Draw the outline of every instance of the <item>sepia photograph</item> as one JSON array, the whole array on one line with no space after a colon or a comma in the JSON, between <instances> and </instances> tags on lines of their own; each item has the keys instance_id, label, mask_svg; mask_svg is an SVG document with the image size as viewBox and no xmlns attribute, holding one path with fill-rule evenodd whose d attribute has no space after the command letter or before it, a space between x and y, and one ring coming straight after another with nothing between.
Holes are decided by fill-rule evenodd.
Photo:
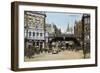
<instances>
[{"instance_id":1,"label":"sepia photograph","mask_svg":"<svg viewBox=\"0 0 100 73\"><path fill-rule=\"evenodd\" d=\"M39 61L56 60L62 60L79 59L87 59L91 57L90 54L91 53L90 50L91 50L90 47L90 14L80 13L74 13L60 12L56 12L38 11L24 11L24 61L26 62L35 61Z\"/></svg>"}]
</instances>

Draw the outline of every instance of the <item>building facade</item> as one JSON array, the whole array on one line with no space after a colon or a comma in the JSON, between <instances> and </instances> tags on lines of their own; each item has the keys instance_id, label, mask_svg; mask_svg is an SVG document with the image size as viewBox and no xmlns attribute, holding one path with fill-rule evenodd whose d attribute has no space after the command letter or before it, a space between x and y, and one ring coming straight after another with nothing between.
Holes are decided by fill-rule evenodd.
<instances>
[{"instance_id":1,"label":"building facade","mask_svg":"<svg viewBox=\"0 0 100 73\"><path fill-rule=\"evenodd\" d=\"M82 21L76 21L75 23L74 30L74 34L76 37L77 38L81 41L82 39Z\"/></svg>"},{"instance_id":2,"label":"building facade","mask_svg":"<svg viewBox=\"0 0 100 73\"><path fill-rule=\"evenodd\" d=\"M45 25L45 19L46 15L42 13L35 12L29 11L25 11L24 14L24 35L25 41L26 45L25 43L26 47L30 46L28 44L32 45L32 46L40 48L44 48L45 38L45 27L44 29Z\"/></svg>"},{"instance_id":3,"label":"building facade","mask_svg":"<svg viewBox=\"0 0 100 73\"><path fill-rule=\"evenodd\" d=\"M84 36L83 34L84 38L84 47L89 50L87 51L90 51L90 14L83 14L82 20L83 24L84 29L83 27L84 31Z\"/></svg>"},{"instance_id":4,"label":"building facade","mask_svg":"<svg viewBox=\"0 0 100 73\"><path fill-rule=\"evenodd\" d=\"M74 34L76 37L78 39L85 50L90 51L90 15L88 14L83 14L82 19L80 21L76 21L75 23L74 30Z\"/></svg>"}]
</instances>

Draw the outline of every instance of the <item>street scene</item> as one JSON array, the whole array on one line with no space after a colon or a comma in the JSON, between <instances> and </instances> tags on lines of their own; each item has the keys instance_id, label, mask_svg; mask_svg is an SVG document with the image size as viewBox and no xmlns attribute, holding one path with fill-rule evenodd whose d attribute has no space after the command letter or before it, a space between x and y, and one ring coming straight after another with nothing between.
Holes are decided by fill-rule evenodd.
<instances>
[{"instance_id":1,"label":"street scene","mask_svg":"<svg viewBox=\"0 0 100 73\"><path fill-rule=\"evenodd\" d=\"M90 46L90 14L75 13L55 12L37 11L24 11L24 60L25 62L36 61L45 61L56 60L60 60L83 59L87 59L91 57L90 54L91 51Z\"/></svg>"},{"instance_id":2,"label":"street scene","mask_svg":"<svg viewBox=\"0 0 100 73\"><path fill-rule=\"evenodd\" d=\"M83 57L82 50L76 52L74 51L70 51L66 50L66 51L59 52L58 54L46 53L42 53L38 55L36 54L30 58L25 57L25 61L29 62L28 61L30 62L33 61L44 61L57 60L64 60L69 59L67 60L76 59L83 59ZM89 52L86 57L87 58L89 58Z\"/></svg>"}]
</instances>

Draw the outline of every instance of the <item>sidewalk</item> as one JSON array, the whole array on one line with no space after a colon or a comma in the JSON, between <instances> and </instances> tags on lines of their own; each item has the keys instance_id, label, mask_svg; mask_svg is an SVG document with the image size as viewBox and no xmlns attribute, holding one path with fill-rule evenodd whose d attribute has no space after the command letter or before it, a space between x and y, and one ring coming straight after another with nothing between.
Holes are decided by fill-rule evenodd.
<instances>
[{"instance_id":1,"label":"sidewalk","mask_svg":"<svg viewBox=\"0 0 100 73\"><path fill-rule=\"evenodd\" d=\"M82 50L75 52L77 51L70 51L67 50L60 52L57 54L47 53L43 53L36 55L32 56L34 57L30 59L25 57L25 62L32 61L44 61L47 60L45 61L50 60L66 60L70 59L68 60L73 59L83 59L83 54ZM88 59L90 57L88 53L87 56Z\"/></svg>"}]
</instances>

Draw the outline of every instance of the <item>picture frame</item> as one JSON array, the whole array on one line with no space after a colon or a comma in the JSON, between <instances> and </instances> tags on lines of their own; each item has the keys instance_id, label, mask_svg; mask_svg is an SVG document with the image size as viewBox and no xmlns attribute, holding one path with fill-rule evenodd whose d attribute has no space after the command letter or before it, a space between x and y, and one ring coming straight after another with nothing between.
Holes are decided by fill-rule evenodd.
<instances>
[{"instance_id":1,"label":"picture frame","mask_svg":"<svg viewBox=\"0 0 100 73\"><path fill-rule=\"evenodd\" d=\"M37 70L56 69L71 68L88 67L92 67L97 66L97 7L95 6L76 5L61 4L45 3L26 2L25 2L16 1L11 3L11 70L16 71L20 71ZM34 42L37 42L37 40L33 38L34 35L35 37L34 30L35 32L39 31L39 28L41 28L40 32L42 33L38 34L40 33L36 33L37 37L40 36L38 39L38 42L41 41L37 47L38 44L34 46L33 47ZM50 47L53 48L53 42L56 43L57 43L55 46L59 47L59 45L64 42L65 44L65 46L60 46L60 50L52 49L50 51ZM36 48L36 49L36 50L30 50L24 49L27 47L27 44L30 44L29 42L33 42L32 43L32 46L30 46L28 45L29 48L28 49L31 47ZM29 27L32 25L32 29L34 26L35 28L31 30L32 32L32 41L31 39L30 41L31 35ZM89 26L86 27L85 18L86 17L90 18L89 19L87 22ZM79 43L74 41L79 40L81 47L75 45L75 43ZM49 32L49 27L53 27L54 27L54 31L50 30ZM62 32L65 31L66 26L68 28L66 34ZM30 19L31 20L27 21L27 17L28 13L29 14L29 18L28 19ZM70 24L74 24L72 26L74 27L70 28L68 27L72 25ZM41 36L44 36L44 40L39 39L43 37ZM72 45L69 44L71 44L71 42L76 42ZM25 24L28 24L28 30ZM27 38L27 34L30 38L28 40ZM49 33L52 33L53 37L50 37L51 34ZM64 26L64 20L66 21L66 23ZM52 26L52 22L56 22ZM89 38L89 43L86 42ZM69 58L65 55L69 55L70 58ZM47 38L48 40L46 40L46 35L48 36ZM78 56L82 54L81 58ZM46 48L49 47L49 50L44 48ZM85 46L88 46L88 50L86 49L87 47ZM41 47L45 47L42 49L41 51ZM73 57L71 59L71 55L75 57ZM30 21L33 23L28 23ZM72 48L74 45L74 48L73 50ZM75 48L77 48L79 47L79 50ZM76 57L79 59L74 59ZM45 59L44 56L47 56ZM51 45L48 46L48 43L49 44ZM39 48L39 50L38 51L37 48ZM60 58L60 55L61 56L63 57ZM34 19L30 18L33 17ZM63 18L66 18L66 20L64 19ZM62 25L58 24L61 23ZM36 25L41 24L38 26ZM43 27L43 33L42 30L42 29ZM55 32L56 29L57 32ZM80 33L80 34L77 33L81 32ZM59 43L60 41L60 44L57 44ZM41 19L43 18L44 20ZM50 24L51 26L48 25ZM48 28L46 27L49 26ZM42 41L42 46L41 44ZM81 25L82 23L82 27ZM58 28L59 26L59 30ZM32 56L31 54L32 52ZM43 55L43 59L42 57Z\"/></svg>"}]
</instances>

